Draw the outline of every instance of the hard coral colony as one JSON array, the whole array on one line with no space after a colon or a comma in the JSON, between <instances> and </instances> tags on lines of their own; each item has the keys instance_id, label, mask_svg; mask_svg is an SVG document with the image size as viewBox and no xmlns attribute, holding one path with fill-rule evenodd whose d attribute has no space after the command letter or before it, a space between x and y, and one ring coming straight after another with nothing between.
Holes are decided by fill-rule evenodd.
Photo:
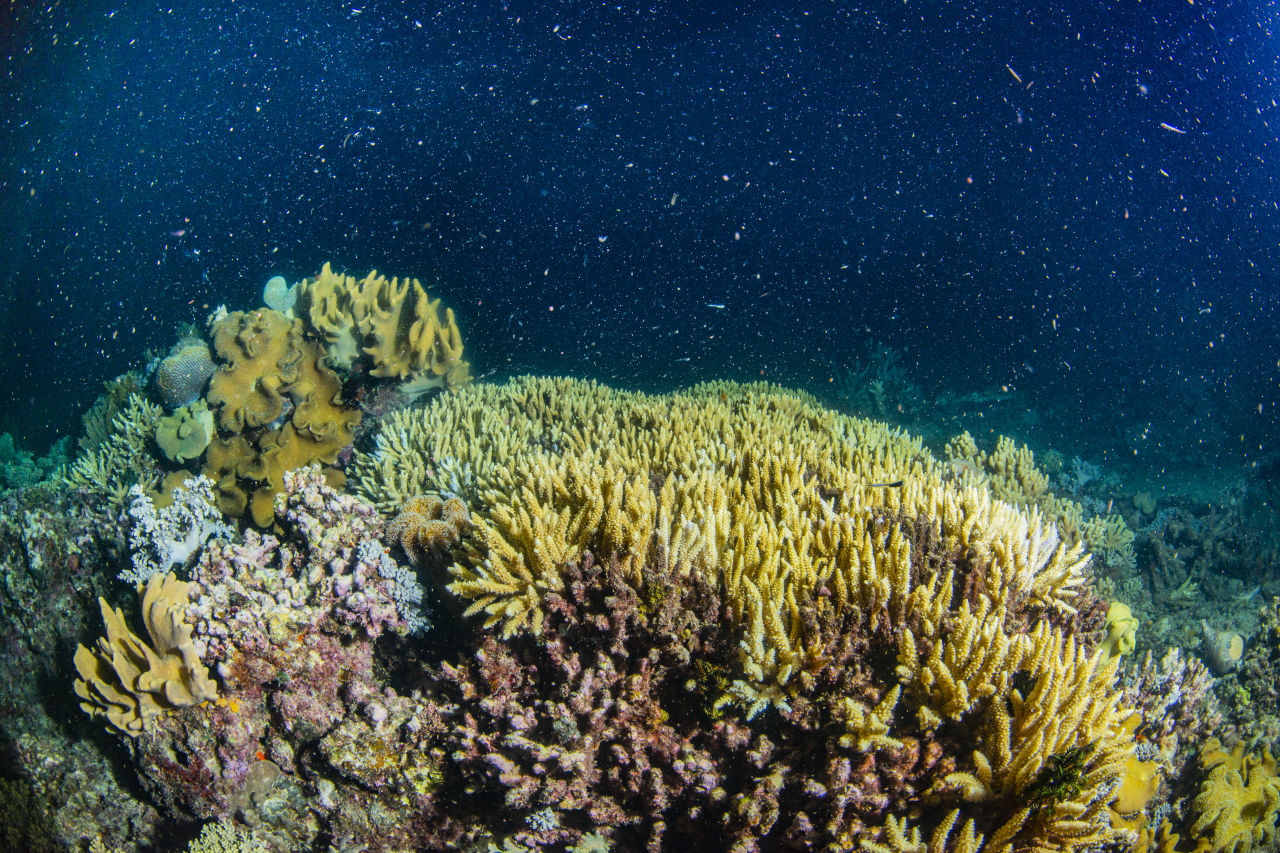
<instances>
[{"instance_id":1,"label":"hard coral colony","mask_svg":"<svg viewBox=\"0 0 1280 853\"><path fill-rule=\"evenodd\" d=\"M1137 626L1092 593L1082 537L1063 534L1045 512L1032 457L1011 445L982 460L970 438L939 459L899 429L832 412L815 399L762 384L708 383L661 397L613 390L584 380L519 377L502 384L468 384L460 332L416 280L334 274L330 267L290 291L275 282L272 301L283 308L215 315L211 345L186 339L166 370L160 402L187 414L165 419L144 388L130 384L98 416L109 425L68 476L92 508L64 514L91 543L105 636L75 652L76 695L131 753L142 797L114 788L129 818L87 832L82 802L56 802L63 842L172 847L169 839L203 821L206 834L262 850L712 850L992 851L1188 848L1173 830L1213 834L1212 847L1242 851L1275 835L1275 761L1215 747L1194 814L1174 815L1151 805L1197 762L1172 763L1179 745L1199 735L1197 709L1208 701L1204 668L1169 658L1124 670ZM404 401L349 458L360 421L357 388L396 382ZM176 453L151 448L191 436L181 417L212 415L216 436ZM131 597L109 587L123 553L122 578L139 585L143 636L130 628ZM28 564L11 588L38 591L51 575ZM198 344L217 366L205 390ZM1079 507L1053 503L1054 518L1080 519ZM423 405L408 404L431 385L447 390ZM97 634L83 615L71 633Z\"/></svg>"}]
</instances>

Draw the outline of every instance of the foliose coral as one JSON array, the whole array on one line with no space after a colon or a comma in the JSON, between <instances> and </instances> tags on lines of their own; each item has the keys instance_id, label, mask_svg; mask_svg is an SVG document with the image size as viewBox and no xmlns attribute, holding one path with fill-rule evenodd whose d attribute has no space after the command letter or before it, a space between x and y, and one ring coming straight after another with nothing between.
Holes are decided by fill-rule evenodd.
<instances>
[{"instance_id":1,"label":"foliose coral","mask_svg":"<svg viewBox=\"0 0 1280 853\"><path fill-rule=\"evenodd\" d=\"M255 524L267 527L273 520L273 499L283 488L284 473L317 462L332 466L341 451L350 444L362 414L343 399L341 384L333 371L323 364L319 345L303 338L301 322L267 308L252 312L233 312L211 324L216 353L223 362L210 383L209 402L217 408L220 436L209 445L204 471L216 483L219 508L232 517L247 513ZM341 484L341 472L330 468L329 477Z\"/></svg>"},{"instance_id":2,"label":"foliose coral","mask_svg":"<svg viewBox=\"0 0 1280 853\"><path fill-rule=\"evenodd\" d=\"M107 632L93 650L79 645L74 662L80 677L74 685L84 711L94 717L104 717L111 726L135 738L150 726L155 717L169 710L193 705L217 698L217 690L198 657L183 613L191 585L174 579L172 575L155 575L147 582L142 598L142 615L151 642L150 646L128 629L121 611L98 599Z\"/></svg>"},{"instance_id":3,"label":"foliose coral","mask_svg":"<svg viewBox=\"0 0 1280 853\"><path fill-rule=\"evenodd\" d=\"M157 422L155 437L156 444L169 461L180 464L201 457L216 433L213 416L203 399L176 410L171 416L160 418Z\"/></svg>"}]
</instances>

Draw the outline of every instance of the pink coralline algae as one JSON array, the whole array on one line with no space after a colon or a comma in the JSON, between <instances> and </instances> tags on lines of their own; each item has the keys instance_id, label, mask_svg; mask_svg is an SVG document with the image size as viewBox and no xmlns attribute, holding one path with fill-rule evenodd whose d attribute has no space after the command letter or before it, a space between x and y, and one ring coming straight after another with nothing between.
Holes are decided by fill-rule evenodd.
<instances>
[{"instance_id":1,"label":"pink coralline algae","mask_svg":"<svg viewBox=\"0 0 1280 853\"><path fill-rule=\"evenodd\" d=\"M294 772L305 763L297 748L322 738L351 719L383 724L390 709L404 702L379 683L374 670L375 640L404 633L410 623L398 610L397 578L388 577L388 558L378 539L383 525L373 509L357 499L334 492L314 468L286 474L284 491L276 501L280 535L246 531L238 541L218 541L206 547L191 574L197 585L186 615L202 658L216 673L223 689L218 701L187 713L166 715L137 745L151 795L170 812L205 819L236 814L265 833L284 832L290 845L306 843L316 830L314 816L303 820L303 786ZM271 808L290 815L291 827L260 825L266 814L244 791L255 779L273 778L262 797L284 797ZM279 769L277 774L263 774L264 761Z\"/></svg>"},{"instance_id":2,"label":"pink coralline algae","mask_svg":"<svg viewBox=\"0 0 1280 853\"><path fill-rule=\"evenodd\" d=\"M215 542L205 549L191 576L198 586L187 614L195 629L192 635L207 662L216 663L223 677L238 651L260 654L292 637L320 630L369 641L388 631L402 631L421 617L407 605L419 603L422 595L406 594L402 588L411 582L386 554L380 542L383 525L372 506L328 487L317 469L309 468L285 474L285 491L277 497L277 517L285 533L283 537L247 530L240 542Z\"/></svg>"}]
</instances>

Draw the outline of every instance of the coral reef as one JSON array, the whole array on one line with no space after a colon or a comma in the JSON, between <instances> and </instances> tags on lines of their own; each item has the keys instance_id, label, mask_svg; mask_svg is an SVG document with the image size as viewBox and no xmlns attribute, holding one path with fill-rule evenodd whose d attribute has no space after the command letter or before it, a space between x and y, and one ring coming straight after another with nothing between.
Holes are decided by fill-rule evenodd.
<instances>
[{"instance_id":1,"label":"coral reef","mask_svg":"<svg viewBox=\"0 0 1280 853\"><path fill-rule=\"evenodd\" d=\"M175 343L166 357L159 362L154 373L154 382L157 393L165 407L172 411L189 405L200 398L215 369L208 343L197 337L187 337Z\"/></svg>"},{"instance_id":2,"label":"coral reef","mask_svg":"<svg viewBox=\"0 0 1280 853\"><path fill-rule=\"evenodd\" d=\"M357 460L358 489L387 502L403 487L426 492L434 458L455 458L474 471L480 500L449 590L499 636L483 640L471 668L443 670L455 682L454 731L475 719L473 742L451 752L475 755L460 789L500 793L508 812L488 819L518 823L539 808L557 808L559 836L525 835L538 844L571 841L570 830L638 820L624 835L650 846L729 835L745 850L765 844L889 843L919 832L991 845L1101 843L1115 838L1106 810L1133 744L1113 682L1117 663L1100 664L1092 651L1101 632L1101 603L1081 595L1085 558L1038 515L942 481L942 466L909 437L871 422L844 418L767 387L712 384L659 399L569 380L520 379L498 388L467 389L387 420L374 453ZM703 617L678 632L699 649L692 673L667 660L670 627L648 633L626 613L688 595L708 600L701 611L685 602L678 611ZM531 700L551 689L544 673L565 690L566 710ZM636 755L630 725L647 726L655 754ZM591 624L616 636L586 643L595 660L577 644ZM585 606L601 583L578 575L608 571L604 600ZM693 691L698 715L662 699ZM614 708L642 711L647 722L614 719ZM669 773L645 769L658 759L674 762ZM720 631L699 645L698 623ZM912 813L910 825L884 819ZM653 742L665 721L674 731Z\"/></svg>"},{"instance_id":3,"label":"coral reef","mask_svg":"<svg viewBox=\"0 0 1280 853\"><path fill-rule=\"evenodd\" d=\"M361 278L335 273L327 262L319 274L298 284L298 311L326 343L329 365L345 372L364 360L371 376L402 379L404 391L414 397L433 387L455 388L470 379L468 363L462 358L463 343L452 309L446 309L444 320L439 317L439 299L432 300L417 279L385 278L374 271Z\"/></svg>"},{"instance_id":4,"label":"coral reef","mask_svg":"<svg viewBox=\"0 0 1280 853\"><path fill-rule=\"evenodd\" d=\"M16 489L30 487L47 479L68 462L66 451L69 439L65 437L57 441L43 457L36 457L34 453L17 446L13 437L6 432L0 435L0 493Z\"/></svg>"},{"instance_id":5,"label":"coral reef","mask_svg":"<svg viewBox=\"0 0 1280 853\"><path fill-rule=\"evenodd\" d=\"M175 580L172 575L155 575L147 582L142 598L142 615L152 645L148 645L128 629L121 611L98 599L107 634L98 640L95 651L80 645L74 658L79 677L74 685L84 711L94 717L105 717L110 725L135 738L162 712L217 699L217 690L197 656L184 615L191 584Z\"/></svg>"},{"instance_id":6,"label":"coral reef","mask_svg":"<svg viewBox=\"0 0 1280 853\"><path fill-rule=\"evenodd\" d=\"M132 488L134 512L121 519L102 488L41 486L43 505L21 492L0 513L0 615L7 656L33 670L0 687L14 754L4 766L62 843L125 849L156 848L176 826L199 844L257 849L770 850L958 851L1248 849L1272 845L1279 788L1268 752L1240 738L1269 736L1255 725L1273 697L1275 638L1264 630L1217 685L1233 715L1224 722L1205 666L1181 654L1134 656L1134 614L1099 600L1090 586L1086 512L1051 489L1092 490L1098 478L1083 463L1049 477L1025 448L1004 440L988 455L963 435L941 459L900 429L824 410L813 397L761 384L710 383L665 396L620 392L591 382L523 377L500 385L468 384L419 408L389 412L345 471L357 496L339 491L360 397L390 341L408 347L414 336L361 331L360 321L414 326L426 298L405 282L336 277L299 299L297 319L267 309L213 320L220 367L206 399L220 433L206 452L204 479L178 490L168 508L151 492L160 468L114 475ZM82 454L109 468L105 447L162 441L136 389L113 397L111 424ZM148 640L130 631L106 584L129 558L128 527ZM67 741L68 676L49 661L76 665L81 729L102 718L115 737ZM254 520L257 530L220 528L212 500ZM1228 745L1187 759L1211 729ZM95 636L94 600L107 634L88 649L74 639ZM329 362L349 347L345 389ZM41 683L61 684L60 698L41 700Z\"/></svg>"}]
</instances>

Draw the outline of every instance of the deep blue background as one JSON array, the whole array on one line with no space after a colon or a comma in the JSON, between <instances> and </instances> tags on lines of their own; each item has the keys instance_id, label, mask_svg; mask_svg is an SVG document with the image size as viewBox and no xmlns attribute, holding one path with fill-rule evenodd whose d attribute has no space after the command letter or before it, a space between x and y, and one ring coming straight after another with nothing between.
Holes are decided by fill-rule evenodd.
<instances>
[{"instance_id":1,"label":"deep blue background","mask_svg":"<svg viewBox=\"0 0 1280 853\"><path fill-rule=\"evenodd\" d=\"M102 381L140 362L144 349L168 347L178 321L201 321L213 305L253 306L268 275L312 275L323 263L423 277L459 312L475 371L564 371L647 388L722 376L770 379L819 389L873 339L897 348L930 395L1011 386L1075 448L1118 459L1148 445L1162 464L1215 465L1274 453L1280 292L1276 11L1259 3L793 3L604 5L591 3L290 3L155 4L124 1L6 9L0 150L0 261L6 277L0 425L36 447L74 429Z\"/></svg>"}]
</instances>

